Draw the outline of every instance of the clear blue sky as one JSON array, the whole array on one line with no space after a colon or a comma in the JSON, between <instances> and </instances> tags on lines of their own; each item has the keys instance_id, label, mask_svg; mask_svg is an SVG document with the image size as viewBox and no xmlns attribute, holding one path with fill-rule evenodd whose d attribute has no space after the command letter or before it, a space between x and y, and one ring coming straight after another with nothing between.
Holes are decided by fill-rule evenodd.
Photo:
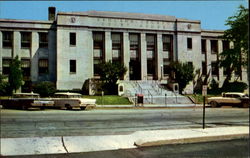
<instances>
[{"instance_id":1,"label":"clear blue sky","mask_svg":"<svg viewBox=\"0 0 250 158\"><path fill-rule=\"evenodd\" d=\"M208 1L204 0L202 1L38 1L40 2L32 1L0 1L0 18L15 19L43 20L47 20L48 16L47 10L49 6L55 6L58 11L70 12L75 11L87 11L89 10L106 11L130 12L139 13L155 14L168 15L174 16L178 18L185 18L193 20L201 20L202 29L214 29L221 30L229 28L224 25L227 18L235 14L240 4L245 5L243 6L248 7L248 0L240 0Z\"/></svg>"}]
</instances>

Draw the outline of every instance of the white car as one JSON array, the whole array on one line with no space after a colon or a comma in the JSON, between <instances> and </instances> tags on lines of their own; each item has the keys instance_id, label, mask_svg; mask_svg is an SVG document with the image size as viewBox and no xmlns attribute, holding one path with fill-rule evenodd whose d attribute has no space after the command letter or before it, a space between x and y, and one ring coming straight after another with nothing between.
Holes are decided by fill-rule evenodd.
<instances>
[{"instance_id":1,"label":"white car","mask_svg":"<svg viewBox=\"0 0 250 158\"><path fill-rule=\"evenodd\" d=\"M248 95L244 94L245 93L232 92L228 92L226 93L222 93L222 96L220 97L211 97L207 99L208 104L209 104L213 107L217 107L223 105L233 105L233 106L235 105L245 107L243 108L249 107L249 99Z\"/></svg>"},{"instance_id":2,"label":"white car","mask_svg":"<svg viewBox=\"0 0 250 158\"><path fill-rule=\"evenodd\" d=\"M64 108L68 109L79 108L83 110L85 109L94 108L96 105L96 99L88 99L82 98L82 95L78 93L72 93L66 92L68 93L55 93L54 96L53 100L54 102L54 106L58 108Z\"/></svg>"}]
</instances>

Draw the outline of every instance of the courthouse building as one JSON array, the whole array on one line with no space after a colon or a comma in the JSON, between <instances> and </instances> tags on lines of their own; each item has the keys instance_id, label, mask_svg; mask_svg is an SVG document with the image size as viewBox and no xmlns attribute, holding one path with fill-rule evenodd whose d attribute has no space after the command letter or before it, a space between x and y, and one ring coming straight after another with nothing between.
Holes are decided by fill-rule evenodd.
<instances>
[{"instance_id":1,"label":"courthouse building","mask_svg":"<svg viewBox=\"0 0 250 158\"><path fill-rule=\"evenodd\" d=\"M168 66L171 61L176 61L187 62L195 67L196 70L200 69L200 75L209 75L221 84L225 78L225 70L218 68L218 54L224 50L230 48L233 44L222 40L219 36L223 35L223 31L217 30L202 30L200 20L193 20L183 19L172 16L132 13L110 12L98 11L76 12L56 12L55 7L49 7L49 21L24 20L0 19L0 73L8 76L9 70L10 60L18 55L21 61L25 82L29 81L33 83L41 81L51 81L56 83L57 89L64 90L81 89L84 83L89 79L98 78L98 70L97 65L102 62L109 61L123 63L128 69L124 79L128 81L133 80L152 80L167 81L170 72ZM239 77L239 80L247 81L247 72L238 70L232 77Z\"/></svg>"}]
</instances>

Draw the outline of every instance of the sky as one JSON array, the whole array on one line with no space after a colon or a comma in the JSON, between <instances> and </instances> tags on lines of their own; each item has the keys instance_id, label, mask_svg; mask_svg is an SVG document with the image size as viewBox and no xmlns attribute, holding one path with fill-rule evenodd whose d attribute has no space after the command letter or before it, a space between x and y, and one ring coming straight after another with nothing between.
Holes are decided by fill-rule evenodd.
<instances>
[{"instance_id":1,"label":"sky","mask_svg":"<svg viewBox=\"0 0 250 158\"><path fill-rule=\"evenodd\" d=\"M156 14L174 16L177 18L184 18L192 20L201 20L201 29L216 30L224 30L229 28L225 25L227 18L234 15L238 11L238 6L242 4L246 7L248 7L248 0L213 0L179 1L181 0L173 1L168 0L164 1L0 1L0 19L15 19L38 20L48 20L48 7L52 6L56 7L56 12L64 12L87 11L92 10L101 11L105 11L126 12L135 13Z\"/></svg>"}]
</instances>

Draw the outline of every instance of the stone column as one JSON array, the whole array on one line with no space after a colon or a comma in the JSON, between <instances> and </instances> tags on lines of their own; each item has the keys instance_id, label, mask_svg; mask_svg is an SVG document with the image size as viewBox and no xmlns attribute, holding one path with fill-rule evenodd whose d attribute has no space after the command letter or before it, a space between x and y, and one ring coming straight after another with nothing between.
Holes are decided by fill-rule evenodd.
<instances>
[{"instance_id":1,"label":"stone column","mask_svg":"<svg viewBox=\"0 0 250 158\"><path fill-rule=\"evenodd\" d=\"M37 32L32 32L32 36L31 49L31 81L33 82L38 80L38 59L39 53L38 55L39 41L39 36Z\"/></svg>"},{"instance_id":2,"label":"stone column","mask_svg":"<svg viewBox=\"0 0 250 158\"><path fill-rule=\"evenodd\" d=\"M146 39L146 35L147 34L143 33L140 35L141 45L140 43L141 48L140 51L141 49L140 56L141 54L140 60L141 58L141 80L147 80L147 54Z\"/></svg>"},{"instance_id":3,"label":"stone column","mask_svg":"<svg viewBox=\"0 0 250 158\"><path fill-rule=\"evenodd\" d=\"M123 32L123 52L122 50L123 54L123 61L124 65L127 69L127 71L124 77L124 80L129 80L129 70L130 54L130 49L129 51L130 47L129 38L129 33L127 32Z\"/></svg>"},{"instance_id":4,"label":"stone column","mask_svg":"<svg viewBox=\"0 0 250 158\"><path fill-rule=\"evenodd\" d=\"M107 63L110 59L112 62L112 47L111 32L109 31L105 31L105 60Z\"/></svg>"},{"instance_id":5,"label":"stone column","mask_svg":"<svg viewBox=\"0 0 250 158\"><path fill-rule=\"evenodd\" d=\"M219 54L220 56L220 52L221 54L223 50L223 45L222 40L218 40L218 54L217 59L219 74L218 79L219 83L219 87L221 87L223 84L223 68L219 68L219 63L218 63L220 58Z\"/></svg>"},{"instance_id":6,"label":"stone column","mask_svg":"<svg viewBox=\"0 0 250 158\"><path fill-rule=\"evenodd\" d=\"M156 58L156 70L157 70L156 72L158 80L161 80L163 77L163 45L162 38L162 34L157 34L157 51L156 55L157 53Z\"/></svg>"},{"instance_id":7,"label":"stone column","mask_svg":"<svg viewBox=\"0 0 250 158\"><path fill-rule=\"evenodd\" d=\"M13 38L14 39L13 42L13 49L12 58L15 58L18 54L19 59L20 58L19 51L20 53L21 45L21 36L20 32L14 31Z\"/></svg>"}]
</instances>

